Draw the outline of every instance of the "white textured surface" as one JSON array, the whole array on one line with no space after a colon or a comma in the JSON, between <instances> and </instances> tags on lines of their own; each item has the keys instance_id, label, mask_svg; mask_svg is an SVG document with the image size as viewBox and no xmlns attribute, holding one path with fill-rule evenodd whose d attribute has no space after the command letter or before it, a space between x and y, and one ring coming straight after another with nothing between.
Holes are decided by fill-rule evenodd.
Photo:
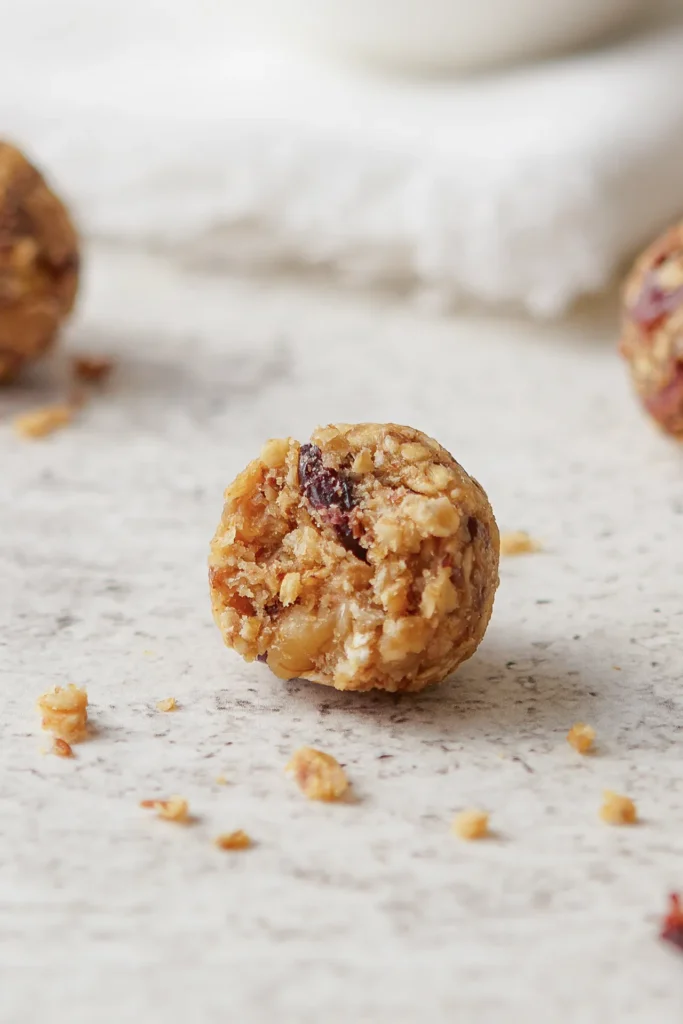
<instances>
[{"instance_id":1,"label":"white textured surface","mask_svg":"<svg viewBox=\"0 0 683 1024\"><path fill-rule=\"evenodd\" d=\"M45 165L73 203L87 232L104 238L165 245L201 261L228 261L241 267L260 262L323 266L363 284L396 280L434 292L443 302L515 303L541 315L560 312L578 295L601 289L626 257L683 209L683 27L570 59L492 77L450 82L384 79L239 47L230 23L236 3L203 6L203 16L186 0L150 5L134 0L107 0L95 9L79 0L25 0L12 6L0 38L0 124Z\"/></svg>"},{"instance_id":2,"label":"white textured surface","mask_svg":"<svg viewBox=\"0 0 683 1024\"><path fill-rule=\"evenodd\" d=\"M73 428L33 445L12 435L7 416L50 395L55 384L47 368L17 390L0 394L0 951L3 1023L118 1021L371 1022L652 1022L678 1024L683 1006L683 959L656 939L667 891L683 885L681 627L683 476L681 454L640 420L613 348L613 310L606 306L553 329L471 317L451 321L300 285L195 276L145 258L94 251L87 297L69 343L118 355L118 375ZM247 666L223 648L210 617L204 561L226 483L270 434L306 435L318 421L368 419L407 421L436 435L486 485L503 528L526 527L547 546L544 554L504 562L499 597L484 647L450 682L419 697L356 696L274 679L262 665ZM73 762L43 755L34 700L48 685L70 681L88 686L95 733ZM359 802L335 807L308 804L281 772L289 753L302 742L321 746L346 762ZM177 792L187 796L201 821L186 829L155 820L136 806L140 798ZM453 812L472 803L490 809L496 838L470 847L448 835ZM634 829L609 829L596 817L604 786L627 792L635 798L644 822ZM577 718L597 727L600 752L580 760L563 738ZM232 857L210 847L215 832L245 827L259 845ZM173 694L182 706L175 714L159 714L154 702Z\"/></svg>"}]
</instances>

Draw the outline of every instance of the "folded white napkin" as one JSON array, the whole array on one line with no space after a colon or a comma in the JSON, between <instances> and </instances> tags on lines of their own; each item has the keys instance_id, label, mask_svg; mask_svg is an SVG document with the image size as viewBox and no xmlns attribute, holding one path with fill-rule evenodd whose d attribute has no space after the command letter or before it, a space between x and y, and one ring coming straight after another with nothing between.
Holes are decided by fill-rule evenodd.
<instances>
[{"instance_id":1,"label":"folded white napkin","mask_svg":"<svg viewBox=\"0 0 683 1024\"><path fill-rule=\"evenodd\" d=\"M125 33L92 53L78 37L66 54L46 45L31 50L6 35L0 47L0 132L26 147L70 199L85 230L94 236L172 247L179 256L252 264L254 260L326 266L364 283L396 281L422 286L449 301L465 298L492 303L521 303L535 314L559 314L576 296L602 288L625 257L683 209L683 28L679 27L573 58L504 74L461 81L409 81L306 62L301 57L231 49L224 39L160 37L151 21L129 43Z\"/></svg>"}]
</instances>

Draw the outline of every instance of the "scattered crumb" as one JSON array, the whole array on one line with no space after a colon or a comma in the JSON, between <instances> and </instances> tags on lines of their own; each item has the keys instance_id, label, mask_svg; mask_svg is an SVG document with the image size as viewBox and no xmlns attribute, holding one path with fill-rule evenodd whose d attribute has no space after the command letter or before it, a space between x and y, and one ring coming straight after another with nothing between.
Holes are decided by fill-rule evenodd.
<instances>
[{"instance_id":1,"label":"scattered crumb","mask_svg":"<svg viewBox=\"0 0 683 1024\"><path fill-rule=\"evenodd\" d=\"M252 841L248 834L242 830L238 830L233 832L220 834L214 841L215 845L224 850L243 850L248 848L252 845Z\"/></svg>"},{"instance_id":2,"label":"scattered crumb","mask_svg":"<svg viewBox=\"0 0 683 1024\"><path fill-rule=\"evenodd\" d=\"M669 912L665 918L661 932L661 938L683 950L683 907L679 894L674 893L669 896L670 903Z\"/></svg>"},{"instance_id":3,"label":"scattered crumb","mask_svg":"<svg viewBox=\"0 0 683 1024\"><path fill-rule=\"evenodd\" d=\"M580 722L574 724L568 733L566 738L569 744L580 754L587 754L593 747L596 734L594 729L590 726Z\"/></svg>"},{"instance_id":4,"label":"scattered crumb","mask_svg":"<svg viewBox=\"0 0 683 1024\"><path fill-rule=\"evenodd\" d=\"M621 671L621 667L619 666L614 665L613 667L612 665L614 671Z\"/></svg>"},{"instance_id":5,"label":"scattered crumb","mask_svg":"<svg viewBox=\"0 0 683 1024\"><path fill-rule=\"evenodd\" d=\"M57 430L67 426L73 418L74 410L72 404L60 403L41 407L19 415L14 420L15 431L22 437L28 439L38 439L46 436Z\"/></svg>"},{"instance_id":6,"label":"scattered crumb","mask_svg":"<svg viewBox=\"0 0 683 1024\"><path fill-rule=\"evenodd\" d=\"M178 706L175 697L170 697L159 701L156 705L157 709L162 712L168 712L172 711L177 710Z\"/></svg>"},{"instance_id":7,"label":"scattered crumb","mask_svg":"<svg viewBox=\"0 0 683 1024\"><path fill-rule=\"evenodd\" d=\"M111 373L114 366L113 360L107 357L83 354L73 356L72 363L72 370L74 377L83 382L98 384L104 382Z\"/></svg>"},{"instance_id":8,"label":"scattered crumb","mask_svg":"<svg viewBox=\"0 0 683 1024\"><path fill-rule=\"evenodd\" d=\"M634 802L629 798L608 790L604 792L604 800L600 812L601 819L608 824L617 825L634 824L637 819L637 812Z\"/></svg>"},{"instance_id":9,"label":"scattered crumb","mask_svg":"<svg viewBox=\"0 0 683 1024\"><path fill-rule=\"evenodd\" d=\"M506 556L510 556L531 553L541 550L541 545L530 537L528 533L524 531L510 531L512 532L502 533L500 537L500 550L502 555Z\"/></svg>"},{"instance_id":10,"label":"scattered crumb","mask_svg":"<svg viewBox=\"0 0 683 1024\"><path fill-rule=\"evenodd\" d=\"M141 801L140 807L156 810L161 819L183 823L189 822L189 806L187 800L178 796L173 796L166 800L159 800L151 799Z\"/></svg>"},{"instance_id":11,"label":"scattered crumb","mask_svg":"<svg viewBox=\"0 0 683 1024\"><path fill-rule=\"evenodd\" d=\"M215 780L216 784L223 786L228 784L228 781L225 775L218 775Z\"/></svg>"},{"instance_id":12,"label":"scattered crumb","mask_svg":"<svg viewBox=\"0 0 683 1024\"><path fill-rule=\"evenodd\" d=\"M56 737L73 743L81 740L85 737L87 730L87 717L88 697L86 691L78 688L73 683L64 688L57 686L44 694L38 699L37 706L42 715L42 728L53 733Z\"/></svg>"},{"instance_id":13,"label":"scattered crumb","mask_svg":"<svg viewBox=\"0 0 683 1024\"><path fill-rule=\"evenodd\" d=\"M332 756L310 747L303 747L296 751L284 770L293 776L304 794L311 800L334 801L339 799L347 792L349 785L346 775L336 759Z\"/></svg>"},{"instance_id":14,"label":"scattered crumb","mask_svg":"<svg viewBox=\"0 0 683 1024\"><path fill-rule=\"evenodd\" d=\"M489 815L485 811L474 809L468 809L459 813L454 819L451 830L453 834L464 840L476 840L486 837L489 833L488 825L489 823Z\"/></svg>"},{"instance_id":15,"label":"scattered crumb","mask_svg":"<svg viewBox=\"0 0 683 1024\"><path fill-rule=\"evenodd\" d=\"M154 656L155 651L148 649L146 649L142 652L144 657L150 657Z\"/></svg>"},{"instance_id":16,"label":"scattered crumb","mask_svg":"<svg viewBox=\"0 0 683 1024\"><path fill-rule=\"evenodd\" d=\"M66 758L70 758L74 756L73 750L70 744L58 736L54 741L52 749L52 752L58 756Z\"/></svg>"}]
</instances>

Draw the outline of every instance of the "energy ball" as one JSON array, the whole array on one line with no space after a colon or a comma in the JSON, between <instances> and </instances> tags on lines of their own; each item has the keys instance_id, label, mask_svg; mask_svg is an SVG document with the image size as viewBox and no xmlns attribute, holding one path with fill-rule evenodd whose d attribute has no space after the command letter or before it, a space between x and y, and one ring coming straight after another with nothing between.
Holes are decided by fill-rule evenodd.
<instances>
[{"instance_id":1,"label":"energy ball","mask_svg":"<svg viewBox=\"0 0 683 1024\"><path fill-rule=\"evenodd\" d=\"M632 380L646 410L665 432L683 440L683 221L661 237L640 257L628 279L625 287L623 324L620 351L629 364Z\"/></svg>"},{"instance_id":2,"label":"energy ball","mask_svg":"<svg viewBox=\"0 0 683 1024\"><path fill-rule=\"evenodd\" d=\"M78 281L78 238L65 207L50 190L41 175L16 148L0 141L0 383L16 376L24 364L41 356L53 343L60 325L74 305Z\"/></svg>"},{"instance_id":3,"label":"energy ball","mask_svg":"<svg viewBox=\"0 0 683 1024\"><path fill-rule=\"evenodd\" d=\"M444 678L475 652L487 628L498 583L499 533L489 501L482 487L436 441L409 427L387 424L332 425L316 429L307 445L289 438L271 440L226 490L223 515L211 546L209 575L214 616L225 642L247 660L260 659L281 679L299 677L345 690L417 691Z\"/></svg>"}]
</instances>

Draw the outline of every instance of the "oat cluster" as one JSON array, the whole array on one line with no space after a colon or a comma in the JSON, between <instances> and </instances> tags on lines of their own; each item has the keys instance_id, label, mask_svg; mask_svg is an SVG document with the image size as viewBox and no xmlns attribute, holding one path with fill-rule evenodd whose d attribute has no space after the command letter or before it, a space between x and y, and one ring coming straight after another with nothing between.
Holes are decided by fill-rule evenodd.
<instances>
[{"instance_id":1,"label":"oat cluster","mask_svg":"<svg viewBox=\"0 0 683 1024\"><path fill-rule=\"evenodd\" d=\"M484 491L436 441L413 429L392 424L339 424L317 429L307 445L291 439L273 439L226 490L223 517L211 545L210 584L214 616L226 643L248 660L261 659L282 679L300 677L346 690L365 690L375 687L391 691L417 690L442 680L477 649L488 624L498 581L499 538L494 516Z\"/></svg>"},{"instance_id":2,"label":"oat cluster","mask_svg":"<svg viewBox=\"0 0 683 1024\"><path fill-rule=\"evenodd\" d=\"M67 687L56 686L38 699L37 705L42 717L42 728L53 733L56 737L69 743L78 742L85 738L87 731L87 719L88 698L87 692L70 683Z\"/></svg>"}]
</instances>

